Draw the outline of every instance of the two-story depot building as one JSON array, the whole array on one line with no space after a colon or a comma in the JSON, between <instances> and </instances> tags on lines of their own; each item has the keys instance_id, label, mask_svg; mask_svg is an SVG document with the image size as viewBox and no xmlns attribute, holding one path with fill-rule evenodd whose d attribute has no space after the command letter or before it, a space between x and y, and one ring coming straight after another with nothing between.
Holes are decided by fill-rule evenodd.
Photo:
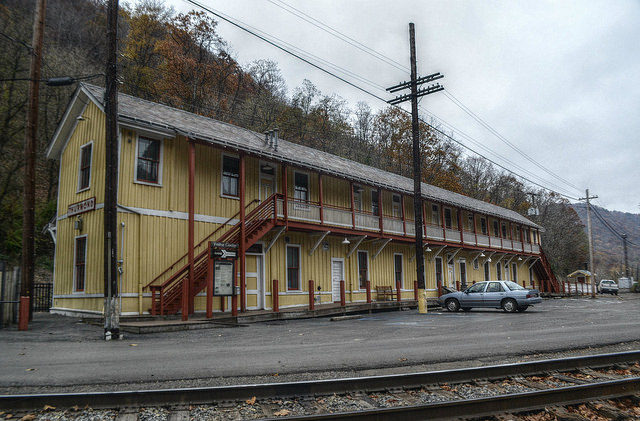
<instances>
[{"instance_id":1,"label":"two-story depot building","mask_svg":"<svg viewBox=\"0 0 640 421\"><path fill-rule=\"evenodd\" d=\"M206 281L209 240L238 244L237 280L240 292L238 299L239 310L271 309L276 293L280 308L308 305L309 280L315 281L314 291L322 303L340 302L342 288L346 303L365 302L367 285L375 301L377 288L389 286L404 299L414 300L415 261L413 180L324 152L156 103L119 94L118 265L122 315L177 313L182 307L182 294L189 295L189 312L203 312L207 306ZM105 116L103 106L104 88L80 84L47 150L48 158L61 160L55 233L56 246L52 311L63 314L103 312L103 217L105 170ZM440 286L460 287L480 280L507 279L544 289L554 288L555 279L540 248L540 226L512 211L423 183L425 275L428 296L437 297ZM229 311L232 301L229 297L213 297L213 311Z\"/></svg>"}]
</instances>

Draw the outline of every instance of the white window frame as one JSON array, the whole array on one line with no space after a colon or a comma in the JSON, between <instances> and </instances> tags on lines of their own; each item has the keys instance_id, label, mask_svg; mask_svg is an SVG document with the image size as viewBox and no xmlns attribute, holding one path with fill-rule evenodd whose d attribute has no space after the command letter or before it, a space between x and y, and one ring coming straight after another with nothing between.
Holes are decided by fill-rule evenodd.
<instances>
[{"instance_id":1,"label":"white window frame","mask_svg":"<svg viewBox=\"0 0 640 421\"><path fill-rule=\"evenodd\" d=\"M439 226L442 226L441 215L440 209L440 205L436 203L431 203L431 224ZM434 207L436 208L434 214Z\"/></svg>"},{"instance_id":2,"label":"white window frame","mask_svg":"<svg viewBox=\"0 0 640 421\"><path fill-rule=\"evenodd\" d=\"M87 283L86 285L87 275L87 262L88 240L88 234L79 235L74 237L73 267L72 288L72 294L85 294L87 289ZM85 253L84 260L85 264L84 281L84 289L79 292L76 288L76 282L77 244L77 239L85 237Z\"/></svg>"},{"instance_id":3,"label":"white window frame","mask_svg":"<svg viewBox=\"0 0 640 421\"><path fill-rule=\"evenodd\" d=\"M354 210L359 212L363 211L363 194L364 189L362 186L357 184L353 184L353 194L354 202L353 200L354 206ZM360 208L356 208L356 203L360 203ZM358 196L360 200L356 200L356 196Z\"/></svg>"},{"instance_id":4,"label":"white window frame","mask_svg":"<svg viewBox=\"0 0 640 421\"><path fill-rule=\"evenodd\" d=\"M367 257L366 256L367 265L366 280L364 281L370 281L370 265L369 252L365 250L357 250L356 259L357 257L357 269L358 267L357 278L357 291L363 291L367 288L363 289L360 285L360 261L359 257L360 253L365 253Z\"/></svg>"},{"instance_id":5,"label":"white window frame","mask_svg":"<svg viewBox=\"0 0 640 421\"><path fill-rule=\"evenodd\" d=\"M444 207L443 208L443 221L442 221L445 228L446 229L455 229L454 226L454 218L453 209L450 207L446 206ZM451 219L451 226L449 227L446 226L446 211L449 210Z\"/></svg>"},{"instance_id":6,"label":"white window frame","mask_svg":"<svg viewBox=\"0 0 640 421\"><path fill-rule=\"evenodd\" d=\"M475 215L474 215L470 213L470 214L467 215L467 231L471 232L475 232Z\"/></svg>"},{"instance_id":7,"label":"white window frame","mask_svg":"<svg viewBox=\"0 0 640 421\"><path fill-rule=\"evenodd\" d=\"M393 256L393 263L394 261L393 269L393 273L394 285L395 283L395 272L396 274L395 262L396 256L400 256L401 258L401 283L402 289L406 289L405 280L405 274L404 267L405 269L404 260L404 254L402 253L394 253Z\"/></svg>"},{"instance_id":8,"label":"white window frame","mask_svg":"<svg viewBox=\"0 0 640 421\"><path fill-rule=\"evenodd\" d=\"M147 136L141 136L136 132L136 142L135 153L133 162L134 168L134 175L133 182L136 184L159 187L162 187L163 179L164 153L164 139L159 137ZM152 140L160 142L159 160L158 177L158 182L156 183L138 180L138 176L137 171L138 165L137 165L139 149L139 142L141 137Z\"/></svg>"},{"instance_id":9,"label":"white window frame","mask_svg":"<svg viewBox=\"0 0 640 421\"><path fill-rule=\"evenodd\" d=\"M380 216L381 212L380 213L381 208L380 204L382 199L381 196L383 195L379 194L377 189L370 189L370 193L371 211L372 215L376 216ZM379 196L378 197L378 214L373 213L374 208L374 204L373 197L374 193Z\"/></svg>"},{"instance_id":10,"label":"white window frame","mask_svg":"<svg viewBox=\"0 0 640 421\"><path fill-rule=\"evenodd\" d=\"M223 183L224 175L223 177L224 167L224 158L227 157L231 158L240 159L239 155L235 154L226 153L222 153L220 159L220 188L219 193L220 191L219 197L237 200L241 199L240 198L240 168L238 170L238 196L228 195L223 193Z\"/></svg>"},{"instance_id":11,"label":"white window frame","mask_svg":"<svg viewBox=\"0 0 640 421\"><path fill-rule=\"evenodd\" d=\"M91 187L93 165L94 149L93 145L94 141L92 140L80 146L79 155L78 170L77 185L77 189L76 193L78 193L89 190ZM81 176L82 155L83 149L88 146L91 146L91 154L89 166L89 182L87 188L80 188Z\"/></svg>"},{"instance_id":12,"label":"white window frame","mask_svg":"<svg viewBox=\"0 0 640 421\"><path fill-rule=\"evenodd\" d=\"M286 288L286 292L299 292L303 291L302 272L302 261L301 244L286 244L285 251L285 266ZM299 288L295 289L289 288L289 276L288 271L287 252L287 248L298 248L298 258L299 262L298 271L298 276Z\"/></svg>"},{"instance_id":13,"label":"white window frame","mask_svg":"<svg viewBox=\"0 0 640 421\"><path fill-rule=\"evenodd\" d=\"M260 160L258 165L259 189L259 197L262 198L262 177L266 178L273 177L273 183L274 193L278 192L277 173L278 175L278 165L272 162ZM262 173L262 165L270 165L274 167L274 173L273 175Z\"/></svg>"},{"instance_id":14,"label":"white window frame","mask_svg":"<svg viewBox=\"0 0 640 421\"><path fill-rule=\"evenodd\" d=\"M307 181L307 187L306 194L307 192L307 197L306 201L308 202L311 201L310 186L311 178L309 172L305 171L298 170L294 170L293 173L293 184L292 182L293 188L293 196L292 198L296 200L300 200L295 197L296 193L296 175L298 174L303 175L306 177Z\"/></svg>"},{"instance_id":15,"label":"white window frame","mask_svg":"<svg viewBox=\"0 0 640 421\"><path fill-rule=\"evenodd\" d=\"M437 275L438 261L440 261L441 275L441 285L445 286L444 285L444 277L445 279L444 272L444 264L442 256L439 256L434 259L434 276L436 288L438 284Z\"/></svg>"},{"instance_id":16,"label":"white window frame","mask_svg":"<svg viewBox=\"0 0 640 421\"><path fill-rule=\"evenodd\" d=\"M395 218L402 218L402 196L398 194L392 194L392 216ZM394 201L395 198L399 198L397 202Z\"/></svg>"}]
</instances>

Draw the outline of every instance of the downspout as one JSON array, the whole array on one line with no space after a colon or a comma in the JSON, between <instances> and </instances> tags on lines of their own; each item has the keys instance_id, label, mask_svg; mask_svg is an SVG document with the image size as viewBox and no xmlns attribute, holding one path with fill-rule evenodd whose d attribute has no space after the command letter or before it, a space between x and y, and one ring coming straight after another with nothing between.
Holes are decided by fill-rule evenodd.
<instances>
[{"instance_id":1,"label":"downspout","mask_svg":"<svg viewBox=\"0 0 640 421\"><path fill-rule=\"evenodd\" d=\"M122 307L122 295L123 277L124 269L123 271L124 255L124 238L125 222L121 222L121 231L120 233L121 237L120 258L117 263L118 263L119 285L119 303L120 315L123 312Z\"/></svg>"}]
</instances>

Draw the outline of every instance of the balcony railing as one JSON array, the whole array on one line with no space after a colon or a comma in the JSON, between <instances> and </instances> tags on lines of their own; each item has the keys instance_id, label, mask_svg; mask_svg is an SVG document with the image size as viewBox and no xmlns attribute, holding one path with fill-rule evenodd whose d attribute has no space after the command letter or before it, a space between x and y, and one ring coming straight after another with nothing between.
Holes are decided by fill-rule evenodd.
<instances>
[{"instance_id":1,"label":"balcony railing","mask_svg":"<svg viewBox=\"0 0 640 421\"><path fill-rule=\"evenodd\" d=\"M362 231L368 231L380 233L381 222L379 216L369 212L357 210L353 211L349 208L325 204L321 206L318 202L302 201L295 199L288 199L287 210L288 220L322 225L328 228L332 227L350 228ZM525 243L524 248L522 242L471 232L463 229L462 234L462 240L465 245L535 253L540 253L539 245ZM382 234L415 237L415 225L414 220L382 215ZM425 240L445 241L453 243L461 243L461 232L457 229L445 228L429 223L424 225L424 236ZM284 218L283 205L284 199L278 199L277 206L278 218Z\"/></svg>"}]
</instances>

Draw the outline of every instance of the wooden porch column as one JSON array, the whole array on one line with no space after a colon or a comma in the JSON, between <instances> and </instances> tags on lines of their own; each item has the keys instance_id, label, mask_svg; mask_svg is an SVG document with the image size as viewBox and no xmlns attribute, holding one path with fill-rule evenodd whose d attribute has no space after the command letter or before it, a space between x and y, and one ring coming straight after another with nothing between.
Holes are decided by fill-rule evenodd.
<instances>
[{"instance_id":1,"label":"wooden porch column","mask_svg":"<svg viewBox=\"0 0 640 421\"><path fill-rule=\"evenodd\" d=\"M401 200L401 212L403 227L403 235L407 236L406 225L405 205L405 200L404 195L401 194L400 196Z\"/></svg>"},{"instance_id":2,"label":"wooden porch column","mask_svg":"<svg viewBox=\"0 0 640 421\"><path fill-rule=\"evenodd\" d=\"M520 227L520 239L522 247L522 252L524 252L524 230L522 224Z\"/></svg>"},{"instance_id":3,"label":"wooden porch column","mask_svg":"<svg viewBox=\"0 0 640 421\"><path fill-rule=\"evenodd\" d=\"M353 182L350 182L350 201L351 205L352 221L352 227L355 231L355 212L354 193L354 187Z\"/></svg>"},{"instance_id":4,"label":"wooden porch column","mask_svg":"<svg viewBox=\"0 0 640 421\"><path fill-rule=\"evenodd\" d=\"M195 235L194 231L195 219L195 192L194 188L195 182L195 143L190 139L188 139L188 217L188 277L183 281L182 298L182 320L188 320L188 315L193 312L194 304L194 296L193 292L195 280L194 277L194 251Z\"/></svg>"},{"instance_id":5,"label":"wooden porch column","mask_svg":"<svg viewBox=\"0 0 640 421\"><path fill-rule=\"evenodd\" d=\"M459 231L460 233L460 239L461 245L464 245L464 239L462 221L462 209L460 208L457 209L458 219L457 217Z\"/></svg>"},{"instance_id":6,"label":"wooden porch column","mask_svg":"<svg viewBox=\"0 0 640 421\"><path fill-rule=\"evenodd\" d=\"M383 206L382 193L382 189L378 187L378 200L379 220L379 230L381 235L385 234L384 233L383 222Z\"/></svg>"},{"instance_id":7,"label":"wooden porch column","mask_svg":"<svg viewBox=\"0 0 640 421\"><path fill-rule=\"evenodd\" d=\"M320 207L319 212L320 224L324 224L323 200L323 188L322 175L320 172L318 175L319 199L319 205Z\"/></svg>"},{"instance_id":8,"label":"wooden porch column","mask_svg":"<svg viewBox=\"0 0 640 421\"><path fill-rule=\"evenodd\" d=\"M245 219L245 204L246 200L245 196L246 192L245 179L246 181L245 172L245 155L240 153L239 168L239 202L240 210L239 214L240 222L240 235L239 254L240 276L240 294L241 302L240 304L241 312L246 312L246 269L245 264L246 260L245 249L246 232Z\"/></svg>"},{"instance_id":9,"label":"wooden porch column","mask_svg":"<svg viewBox=\"0 0 640 421\"><path fill-rule=\"evenodd\" d=\"M288 169L286 164L282 164L282 187L283 191L282 193L284 197L283 206L283 214L285 222L285 225L288 224L288 173L287 169Z\"/></svg>"},{"instance_id":10,"label":"wooden porch column","mask_svg":"<svg viewBox=\"0 0 640 421\"><path fill-rule=\"evenodd\" d=\"M476 216L474 212L472 212L472 221L473 231L475 238L475 243L476 247L478 245L477 238L477 233L476 220L475 216Z\"/></svg>"}]
</instances>

